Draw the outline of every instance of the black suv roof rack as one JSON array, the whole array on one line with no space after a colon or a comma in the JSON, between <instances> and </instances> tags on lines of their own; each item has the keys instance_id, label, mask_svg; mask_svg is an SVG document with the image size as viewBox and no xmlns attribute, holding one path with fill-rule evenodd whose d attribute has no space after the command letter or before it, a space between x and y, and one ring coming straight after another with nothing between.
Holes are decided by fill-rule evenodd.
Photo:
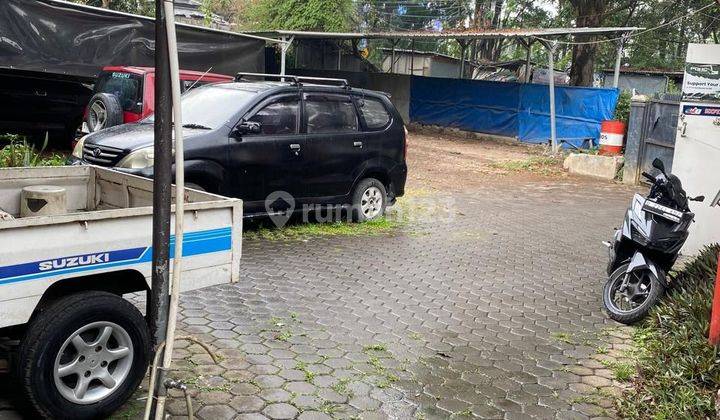
<instances>
[{"instance_id":1,"label":"black suv roof rack","mask_svg":"<svg viewBox=\"0 0 720 420\"><path fill-rule=\"evenodd\" d=\"M313 77L292 75L267 74L259 73L238 72L235 77L235 82L242 82L244 77L258 77L271 78L281 80L288 79L294 84L300 86L304 82L315 82L321 84L335 84L341 87L349 89L350 87L346 79Z\"/></svg>"}]
</instances>

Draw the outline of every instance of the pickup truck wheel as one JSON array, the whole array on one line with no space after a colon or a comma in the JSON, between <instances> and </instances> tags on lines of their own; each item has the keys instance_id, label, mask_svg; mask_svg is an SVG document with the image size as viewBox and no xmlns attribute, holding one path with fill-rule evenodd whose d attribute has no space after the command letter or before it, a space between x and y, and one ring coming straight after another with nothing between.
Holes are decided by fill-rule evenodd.
<instances>
[{"instance_id":1,"label":"pickup truck wheel","mask_svg":"<svg viewBox=\"0 0 720 420\"><path fill-rule=\"evenodd\" d=\"M112 94L104 93L98 93L93 96L89 102L86 121L90 132L95 132L110 127L123 124L123 110L118 97Z\"/></svg>"},{"instance_id":2,"label":"pickup truck wheel","mask_svg":"<svg viewBox=\"0 0 720 420\"><path fill-rule=\"evenodd\" d=\"M380 218L384 215L387 204L387 194L385 186L378 180L374 178L367 178L360 181L357 185L353 193L352 212L353 220L359 222L374 220Z\"/></svg>"},{"instance_id":3,"label":"pickup truck wheel","mask_svg":"<svg viewBox=\"0 0 720 420\"><path fill-rule=\"evenodd\" d=\"M145 374L150 356L150 336L146 322L141 313L131 304L120 297L106 292L83 292L59 299L32 320L20 347L17 369L23 392L38 414L45 418L80 419L90 419L106 417L122 405L134 392Z\"/></svg>"}]
</instances>

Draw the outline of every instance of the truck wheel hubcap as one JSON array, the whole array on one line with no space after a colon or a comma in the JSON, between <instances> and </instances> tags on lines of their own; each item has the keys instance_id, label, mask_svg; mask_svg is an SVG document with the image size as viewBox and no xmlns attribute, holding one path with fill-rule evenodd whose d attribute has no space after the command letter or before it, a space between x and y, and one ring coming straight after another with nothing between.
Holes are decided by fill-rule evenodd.
<instances>
[{"instance_id":1,"label":"truck wheel hubcap","mask_svg":"<svg viewBox=\"0 0 720 420\"><path fill-rule=\"evenodd\" d=\"M365 190L362 196L360 205L362 213L363 213L366 219L371 219L377 216L382 210L383 200L381 191L375 186L371 186Z\"/></svg>"},{"instance_id":2,"label":"truck wheel hubcap","mask_svg":"<svg viewBox=\"0 0 720 420\"><path fill-rule=\"evenodd\" d=\"M102 321L88 324L71 334L63 344L55 359L54 370L54 382L59 392L65 399L78 404L89 404L94 403L110 395L118 389L131 371L133 360L133 344L126 330L119 325L109 322Z\"/></svg>"}]
</instances>

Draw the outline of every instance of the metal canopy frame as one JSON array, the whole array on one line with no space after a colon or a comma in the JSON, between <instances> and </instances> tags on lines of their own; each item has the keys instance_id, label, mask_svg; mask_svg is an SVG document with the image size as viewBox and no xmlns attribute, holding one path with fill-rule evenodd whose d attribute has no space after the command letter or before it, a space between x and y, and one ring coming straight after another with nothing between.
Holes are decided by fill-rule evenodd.
<instances>
[{"instance_id":1,"label":"metal canopy frame","mask_svg":"<svg viewBox=\"0 0 720 420\"><path fill-rule=\"evenodd\" d=\"M453 39L461 46L461 63L458 78L464 78L465 68L465 52L470 43L482 39L511 39L526 48L526 71L524 82L529 84L530 78L529 66L532 45L537 42L545 47L548 51L548 66L550 74L548 83L549 87L551 142L553 153L559 149L556 133L554 58L558 43L557 38L565 36L588 35L617 35L617 50L613 81L613 87L618 87L620 69L623 47L632 32L643 29L639 27L604 27L592 28L585 27L581 28L549 28L527 29L504 28L500 29L452 31L438 32L357 32L324 32L284 30L253 32L252 35L276 40L281 46L281 68L280 75L285 75L286 54L293 41L304 39L330 39L339 41L365 39L388 39L392 42L391 68L394 72L395 46L400 39L409 39L413 45L416 39ZM414 59L414 46L410 54ZM414 75L414 69L410 72Z\"/></svg>"}]
</instances>

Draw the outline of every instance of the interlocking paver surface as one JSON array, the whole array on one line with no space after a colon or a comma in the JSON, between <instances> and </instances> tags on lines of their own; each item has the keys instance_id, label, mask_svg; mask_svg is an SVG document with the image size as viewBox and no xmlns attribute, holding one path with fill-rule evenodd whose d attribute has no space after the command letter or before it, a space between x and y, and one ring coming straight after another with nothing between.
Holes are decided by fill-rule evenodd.
<instances>
[{"instance_id":1,"label":"interlocking paver surface","mask_svg":"<svg viewBox=\"0 0 720 420\"><path fill-rule=\"evenodd\" d=\"M493 183L463 191L426 193L403 199L402 209L414 209L407 223L388 234L361 236L320 236L289 240L244 240L240 282L208 288L183 295L178 334L190 334L211 345L223 358L216 366L198 345L177 342L173 375L189 383L197 417L206 420L223 418L254 419L398 418L592 418L614 414L581 398L614 381L596 373L604 368L597 357L598 346L606 341L605 328L614 326L601 311L601 293L606 255L600 241L607 239L622 216L632 192L626 188L610 184L566 178L553 180L528 180ZM186 415L183 400L173 391L167 410L177 419ZM0 397L0 416L13 416L12 406ZM127 409L122 415L133 418L140 412Z\"/></svg>"},{"instance_id":2,"label":"interlocking paver surface","mask_svg":"<svg viewBox=\"0 0 720 420\"><path fill-rule=\"evenodd\" d=\"M601 291L606 257L600 241L608 237L627 205L631 192L618 186L569 179L561 182L529 182L518 185L489 186L478 191L446 195L438 219L413 220L389 235L312 237L301 240L245 240L240 283L201 290L182 298L181 329L213 345L228 358L223 369L209 371L209 359L193 344L176 354L188 378L200 384L197 399L223 390L226 400L210 399L207 403L223 406L213 413L226 413L229 406L239 413L255 413L272 418L441 418L469 416L488 418L586 418L613 413L582 401L581 396L607 385L613 380L584 374L577 362L594 354L604 327L613 325L601 311ZM232 326L235 337L219 339L215 334ZM183 407L176 405L174 415L184 415ZM225 321L209 322L221 316Z\"/></svg>"}]
</instances>

